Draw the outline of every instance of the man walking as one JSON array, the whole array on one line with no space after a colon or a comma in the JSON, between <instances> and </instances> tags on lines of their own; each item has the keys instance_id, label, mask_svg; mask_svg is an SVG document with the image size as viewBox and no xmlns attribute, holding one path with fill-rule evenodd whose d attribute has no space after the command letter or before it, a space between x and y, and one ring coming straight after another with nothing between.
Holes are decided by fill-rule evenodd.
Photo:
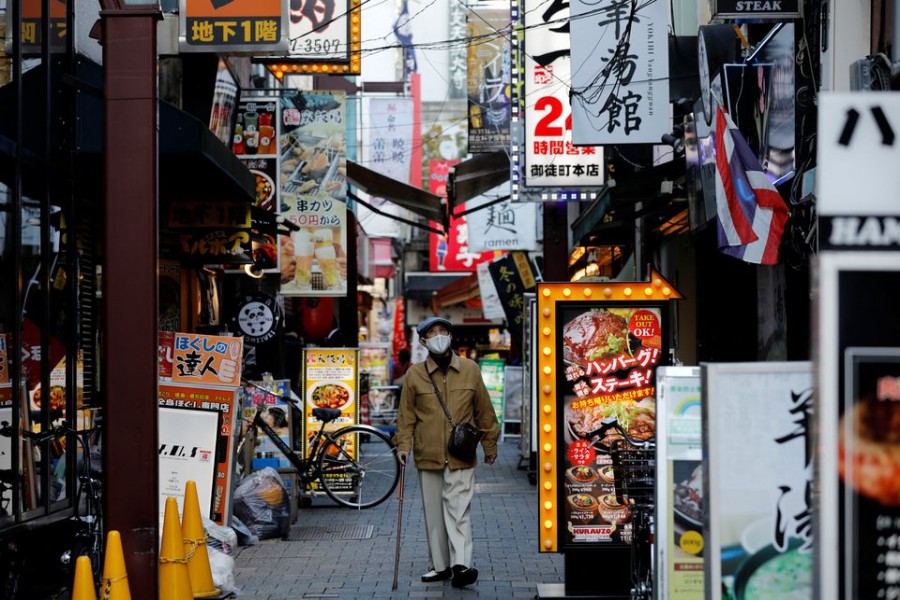
<instances>
[{"instance_id":1,"label":"man walking","mask_svg":"<svg viewBox=\"0 0 900 600\"><path fill-rule=\"evenodd\" d=\"M416 327L421 342L428 350L429 355L425 362L414 365L407 370L401 395L395 440L400 462L406 465L411 448L414 454L423 501L426 530L432 569L421 577L426 582L450 579L454 587L463 587L476 582L478 574L472 563L472 541L470 511L474 490L474 477L476 461L466 462L450 455L447 448L451 425L441 404L442 399L455 423L473 422L484 434L481 442L486 465L496 460L499 424L478 366L475 362L457 355L451 348L451 322L440 317L428 317Z\"/></svg>"}]
</instances>

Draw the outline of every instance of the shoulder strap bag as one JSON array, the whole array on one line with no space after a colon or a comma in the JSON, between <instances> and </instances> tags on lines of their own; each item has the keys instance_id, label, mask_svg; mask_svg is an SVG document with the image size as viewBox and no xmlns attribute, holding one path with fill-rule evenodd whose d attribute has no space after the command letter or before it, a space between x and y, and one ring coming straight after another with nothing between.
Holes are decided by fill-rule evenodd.
<instances>
[{"instance_id":1,"label":"shoulder strap bag","mask_svg":"<svg viewBox=\"0 0 900 600\"><path fill-rule=\"evenodd\" d=\"M454 457L462 461L469 462L475 462L477 446L484 435L476 426L470 423L455 423L451 415L440 391L434 380L432 373L429 373L429 378L440 403L451 426L451 431L450 438L448 442L448 452Z\"/></svg>"}]
</instances>

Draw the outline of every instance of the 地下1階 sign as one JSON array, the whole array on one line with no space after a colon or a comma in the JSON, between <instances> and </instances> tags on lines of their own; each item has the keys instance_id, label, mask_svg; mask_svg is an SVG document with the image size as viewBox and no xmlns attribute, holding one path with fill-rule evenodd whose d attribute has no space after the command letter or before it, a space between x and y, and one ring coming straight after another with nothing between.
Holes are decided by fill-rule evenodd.
<instances>
[{"instance_id":1,"label":"\u5730\u4e0b1\u968e sign","mask_svg":"<svg viewBox=\"0 0 900 600\"><path fill-rule=\"evenodd\" d=\"M765 19L777 19L800 18L802 14L802 2L798 0L713 0L712 17L717 18L742 18Z\"/></svg>"},{"instance_id":2,"label":"\u5730\u4e0b1\u968e sign","mask_svg":"<svg viewBox=\"0 0 900 600\"><path fill-rule=\"evenodd\" d=\"M21 8L21 24L20 37L23 55L28 56L41 53L42 33L42 0L22 0L20 4ZM68 35L66 14L67 8L67 0L53 0L49 3L50 7L49 25L50 29L50 46L51 52L56 53L65 51L67 35ZM7 31L14 31L13 19L14 12L10 3L7 3Z\"/></svg>"},{"instance_id":3,"label":"\u5730\u4e0b1\u968e sign","mask_svg":"<svg viewBox=\"0 0 900 600\"><path fill-rule=\"evenodd\" d=\"M179 48L181 52L252 52L256 54L270 54L286 51L288 46L286 17L288 13L288 0L180 0L179 23Z\"/></svg>"}]
</instances>

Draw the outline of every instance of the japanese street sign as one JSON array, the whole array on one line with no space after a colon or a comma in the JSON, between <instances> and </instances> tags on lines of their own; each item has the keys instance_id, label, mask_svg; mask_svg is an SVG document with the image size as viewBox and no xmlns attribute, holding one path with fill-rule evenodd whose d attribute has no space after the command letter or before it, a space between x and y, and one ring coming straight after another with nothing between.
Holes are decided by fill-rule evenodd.
<instances>
[{"instance_id":1,"label":"japanese street sign","mask_svg":"<svg viewBox=\"0 0 900 600\"><path fill-rule=\"evenodd\" d=\"M288 0L180 0L179 23L179 48L181 52L227 53L240 52L251 52L256 55L283 52L288 49L287 26Z\"/></svg>"},{"instance_id":2,"label":"japanese street sign","mask_svg":"<svg viewBox=\"0 0 900 600\"><path fill-rule=\"evenodd\" d=\"M21 0L22 19L20 36L22 47L22 52L25 56L40 54L41 50L42 22L42 0ZM67 34L67 22L66 18L67 0L50 1L50 44L51 52L58 53L65 51ZM7 3L6 11L7 19L7 31L11 32L14 28L12 4ZM12 52L9 47L6 52Z\"/></svg>"},{"instance_id":3,"label":"japanese street sign","mask_svg":"<svg viewBox=\"0 0 900 600\"><path fill-rule=\"evenodd\" d=\"M462 44L452 44L449 49L449 97L455 99L461 99L466 97L467 85L467 48ZM449 31L448 40L460 40L465 39L467 34L466 11L465 3L452 1L449 5Z\"/></svg>"},{"instance_id":4,"label":"japanese street sign","mask_svg":"<svg viewBox=\"0 0 900 600\"><path fill-rule=\"evenodd\" d=\"M467 219L469 230L469 246L471 251L523 250L533 251L538 249L537 230L537 220L541 204L530 202L514 202L507 200L475 211L469 214ZM477 204L476 200L468 204Z\"/></svg>"},{"instance_id":5,"label":"japanese street sign","mask_svg":"<svg viewBox=\"0 0 900 600\"><path fill-rule=\"evenodd\" d=\"M601 146L575 147L572 135L572 111L569 99L571 72L568 2L555 1L548 4L538 0L524 0L524 26L524 162L522 176L525 188L548 187L600 187L604 184L603 151Z\"/></svg>"},{"instance_id":6,"label":"japanese street sign","mask_svg":"<svg viewBox=\"0 0 900 600\"><path fill-rule=\"evenodd\" d=\"M225 385L238 386L240 382L243 343L241 338L218 336L210 336L188 333L177 333L174 340L172 382L202 385Z\"/></svg>"},{"instance_id":7,"label":"japanese street sign","mask_svg":"<svg viewBox=\"0 0 900 600\"><path fill-rule=\"evenodd\" d=\"M505 313L511 335L516 336L521 342L522 329L524 322L524 303L523 294L527 291L534 289L536 282L530 260L525 252L513 252L508 255L489 264L489 271Z\"/></svg>"},{"instance_id":8,"label":"japanese street sign","mask_svg":"<svg viewBox=\"0 0 900 600\"><path fill-rule=\"evenodd\" d=\"M362 159L364 166L386 176L406 184L410 183L410 170L413 141L413 98L368 98L368 126L363 131Z\"/></svg>"},{"instance_id":9,"label":"japanese street sign","mask_svg":"<svg viewBox=\"0 0 900 600\"><path fill-rule=\"evenodd\" d=\"M672 125L669 104L667 27L669 16L669 3L660 1L635 3L618 0L603 0L597 3L576 0L571 3L572 79L572 119L574 144L659 143L662 135L671 131Z\"/></svg>"}]
</instances>

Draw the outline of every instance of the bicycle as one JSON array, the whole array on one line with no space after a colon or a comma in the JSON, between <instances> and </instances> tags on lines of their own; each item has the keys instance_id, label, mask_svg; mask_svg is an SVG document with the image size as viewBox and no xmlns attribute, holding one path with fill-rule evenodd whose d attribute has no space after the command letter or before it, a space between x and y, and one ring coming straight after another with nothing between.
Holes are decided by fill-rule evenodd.
<instances>
[{"instance_id":1,"label":"bicycle","mask_svg":"<svg viewBox=\"0 0 900 600\"><path fill-rule=\"evenodd\" d=\"M262 417L263 410L257 409L250 425L266 435L288 460L294 468L304 490L311 490L314 483L318 483L328 496L339 505L357 509L373 508L389 498L397 487L400 475L400 464L397 458L396 448L387 435L375 427L361 424L345 426L333 432L325 431L325 426L341 416L341 410L332 408L312 408L312 414L321 424L311 441L308 458L301 457L294 449L289 447ZM283 400L294 410L303 413L291 400L260 385L243 381L244 386L256 388L269 396Z\"/></svg>"},{"instance_id":2,"label":"bicycle","mask_svg":"<svg viewBox=\"0 0 900 600\"><path fill-rule=\"evenodd\" d=\"M631 515L632 588L630 594L631 600L648 600L653 597L653 555L655 500L655 439L640 439L630 436L614 417L602 420L601 427L589 433L586 438L603 437L612 429L620 436L610 443L610 454L612 459L615 494L618 504L626 504L630 507Z\"/></svg>"}]
</instances>

